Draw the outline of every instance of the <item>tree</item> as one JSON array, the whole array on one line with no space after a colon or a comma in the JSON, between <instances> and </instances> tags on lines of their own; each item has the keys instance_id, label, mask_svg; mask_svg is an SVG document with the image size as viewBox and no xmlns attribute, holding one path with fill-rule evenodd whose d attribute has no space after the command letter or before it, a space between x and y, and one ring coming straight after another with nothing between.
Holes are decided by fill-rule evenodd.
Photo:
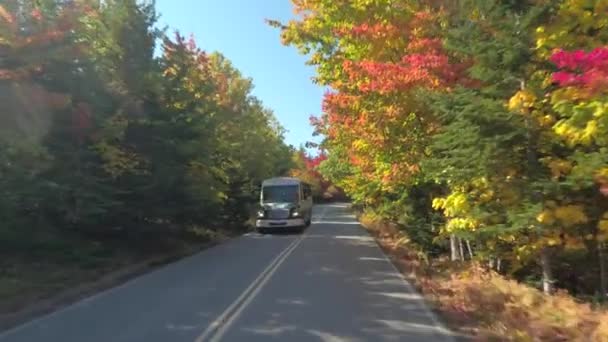
<instances>
[{"instance_id":1,"label":"tree","mask_svg":"<svg viewBox=\"0 0 608 342\"><path fill-rule=\"evenodd\" d=\"M3 198L0 202L0 216L11 223L0 230L0 235L13 236L23 226L44 232L95 234L118 234L136 241L145 236L161 239L194 225L224 229L227 225L241 227L255 196L256 183L262 179L287 172L291 167L291 149L283 142L283 130L270 110L251 94L253 85L220 54L208 54L180 34L171 39L156 25L157 15L153 1L83 1L69 2L54 0L31 2L10 0L0 4L0 96L4 105L0 122L0 168ZM160 40L162 56L153 55Z\"/></svg>"},{"instance_id":2,"label":"tree","mask_svg":"<svg viewBox=\"0 0 608 342\"><path fill-rule=\"evenodd\" d=\"M592 252L600 256L591 267L601 269L601 292L605 293L606 280L603 251L605 221L604 193L608 192L604 113L606 68L606 2L569 0L558 2L522 1L363 1L341 2L316 0L293 1L298 18L287 23L269 22L282 30L283 43L297 47L317 69L317 82L330 88L323 101L323 113L311 121L318 134L325 138L320 147L327 150L328 158L319 168L323 175L343 188L353 199L386 219L399 222L408 235L417 237L428 250L433 250L431 239L443 246L443 239L450 237L453 259L464 259L461 246L466 245L470 259L505 260L508 272L540 276L544 290L551 293L554 284L574 288L563 272L555 272L585 255L586 262Z\"/></svg>"},{"instance_id":3,"label":"tree","mask_svg":"<svg viewBox=\"0 0 608 342\"><path fill-rule=\"evenodd\" d=\"M307 153L303 148L293 152L293 161L294 167L290 172L290 176L298 178L311 185L313 197L317 200L340 200L345 198L345 196L340 188L333 184L322 175L320 171L320 168L323 163L328 160L328 156L323 152L322 152L316 156L312 156Z\"/></svg>"}]
</instances>

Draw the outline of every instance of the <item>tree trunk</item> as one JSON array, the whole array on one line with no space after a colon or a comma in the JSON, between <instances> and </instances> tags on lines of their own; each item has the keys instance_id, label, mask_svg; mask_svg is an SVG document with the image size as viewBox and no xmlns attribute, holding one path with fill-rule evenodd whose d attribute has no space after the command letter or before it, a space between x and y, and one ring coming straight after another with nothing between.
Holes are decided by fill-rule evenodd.
<instances>
[{"instance_id":1,"label":"tree trunk","mask_svg":"<svg viewBox=\"0 0 608 342\"><path fill-rule=\"evenodd\" d=\"M471 259L472 260L474 256L472 250L470 243L470 241L469 240L465 240L469 255Z\"/></svg>"},{"instance_id":2,"label":"tree trunk","mask_svg":"<svg viewBox=\"0 0 608 342\"><path fill-rule=\"evenodd\" d=\"M494 270L495 266L495 261L497 260L493 257L490 257L488 261L488 266L490 270Z\"/></svg>"},{"instance_id":3,"label":"tree trunk","mask_svg":"<svg viewBox=\"0 0 608 342\"><path fill-rule=\"evenodd\" d=\"M600 271L600 293L601 291L600 297L602 301L602 302L606 300L607 294L608 296L607 289L606 268L604 254L604 243L602 242L598 242L597 245L599 263Z\"/></svg>"},{"instance_id":4,"label":"tree trunk","mask_svg":"<svg viewBox=\"0 0 608 342\"><path fill-rule=\"evenodd\" d=\"M464 250L462 240L461 238L458 238L459 251L460 255L460 261L464 262L465 260Z\"/></svg>"},{"instance_id":5,"label":"tree trunk","mask_svg":"<svg viewBox=\"0 0 608 342\"><path fill-rule=\"evenodd\" d=\"M543 291L545 294L549 294L553 293L553 280L551 262L551 257L549 248L545 247L541 252L540 257L540 262L542 269L542 281Z\"/></svg>"},{"instance_id":6,"label":"tree trunk","mask_svg":"<svg viewBox=\"0 0 608 342\"><path fill-rule=\"evenodd\" d=\"M452 261L456 261L460 260L460 255L458 247L457 239L455 235L451 234L450 237L450 241L451 259Z\"/></svg>"},{"instance_id":7,"label":"tree trunk","mask_svg":"<svg viewBox=\"0 0 608 342\"><path fill-rule=\"evenodd\" d=\"M497 265L496 270L499 274L501 272L502 260L501 258L497 258Z\"/></svg>"}]
</instances>

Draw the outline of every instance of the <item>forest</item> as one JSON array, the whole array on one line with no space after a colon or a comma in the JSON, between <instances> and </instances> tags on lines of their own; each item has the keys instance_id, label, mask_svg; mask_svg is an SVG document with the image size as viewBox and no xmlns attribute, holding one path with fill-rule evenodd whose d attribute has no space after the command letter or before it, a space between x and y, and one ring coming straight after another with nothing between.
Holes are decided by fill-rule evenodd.
<instances>
[{"instance_id":1,"label":"forest","mask_svg":"<svg viewBox=\"0 0 608 342\"><path fill-rule=\"evenodd\" d=\"M161 255L169 250L182 249L185 241L211 241L215 236L243 232L257 198L259 184L264 178L287 174L292 167L295 149L284 142L284 131L271 110L252 94L253 81L240 73L220 52L209 53L198 47L193 39L159 27L154 2L130 0L86 1L45 0L38 1L4 0L0 3L0 218L0 299L0 310L18 308L8 299L25 300L30 291L52 293L67 282L78 283L82 272L93 278L103 269L110 270L133 262L134 255Z\"/></svg>"},{"instance_id":2,"label":"forest","mask_svg":"<svg viewBox=\"0 0 608 342\"><path fill-rule=\"evenodd\" d=\"M349 198L367 220L391 223L419 259L432 266L445 258L458 267L436 291L448 293L457 317L474 316L499 334L511 334L514 340L604 340L608 334L607 313L598 313L608 299L608 0L292 0L296 18L288 22L267 21L280 30L282 43L296 48L316 70L315 83L327 88L321 113L309 119L322 140L317 157L284 143L284 130L270 110L253 93L253 83L219 52L205 52L192 38L159 26L154 1L122 0L3 0L0 4L0 242L0 311L17 309L24 303L10 300L32 293L47 295L99 272L132 262L135 254L155 255L190 244L244 231L255 203L261 179L288 174L311 183L317 201ZM475 279L473 267L492 272ZM76 276L72 268L89 273Z\"/></svg>"},{"instance_id":3,"label":"forest","mask_svg":"<svg viewBox=\"0 0 608 342\"><path fill-rule=\"evenodd\" d=\"M446 255L456 261L478 263L552 294L558 288L593 303L605 302L608 294L606 247L608 232L608 0L466 0L458 1L362 0L344 1L322 0L292 0L297 18L288 22L268 21L281 30L283 43L308 56L308 63L316 68L316 83L329 88L323 100L323 113L310 119L324 140L319 146L328 156L318 167L322 175L344 190L370 216L398 224L407 237L420 246L426 259Z\"/></svg>"},{"instance_id":4,"label":"forest","mask_svg":"<svg viewBox=\"0 0 608 342\"><path fill-rule=\"evenodd\" d=\"M44 226L95 234L123 233L136 235L145 231L170 229L173 224L183 227L197 224L215 226L230 219L243 220L247 214L246 206L255 197L257 184L264 178L286 173L291 167L294 150L283 142L283 130L270 110L251 94L253 86L221 53L208 53L197 47L194 41L179 34L168 35L157 27L154 5L137 1L105 1L97 8L94 1L11 1L0 6L0 79L2 111L0 130L1 187L0 214L4 223L0 234L4 240L30 234Z\"/></svg>"}]
</instances>

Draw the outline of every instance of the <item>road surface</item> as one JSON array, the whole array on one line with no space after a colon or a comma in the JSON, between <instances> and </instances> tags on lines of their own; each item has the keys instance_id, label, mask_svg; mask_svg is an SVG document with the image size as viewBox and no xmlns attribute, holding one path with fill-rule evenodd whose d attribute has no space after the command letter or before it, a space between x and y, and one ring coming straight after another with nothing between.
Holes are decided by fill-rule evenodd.
<instances>
[{"instance_id":1,"label":"road surface","mask_svg":"<svg viewBox=\"0 0 608 342\"><path fill-rule=\"evenodd\" d=\"M41 318L0 335L0 342L50 341L77 342L244 341L452 341L449 333L426 307L420 297L395 269L369 235L358 224L345 204L315 206L313 224L303 235L262 235L251 233L135 279L119 287L106 291L53 314Z\"/></svg>"}]
</instances>

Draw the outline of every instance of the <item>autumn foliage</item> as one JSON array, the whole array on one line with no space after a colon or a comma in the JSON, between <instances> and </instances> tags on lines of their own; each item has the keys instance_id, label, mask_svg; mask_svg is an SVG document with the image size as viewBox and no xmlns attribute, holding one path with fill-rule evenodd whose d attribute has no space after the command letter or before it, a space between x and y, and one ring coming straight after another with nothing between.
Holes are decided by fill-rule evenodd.
<instances>
[{"instance_id":1,"label":"autumn foliage","mask_svg":"<svg viewBox=\"0 0 608 342\"><path fill-rule=\"evenodd\" d=\"M393 224L381 220L377 215L363 214L359 219L376 238L380 245L400 269L433 306L441 313L452 330L468 337L473 341L604 341L608 340L607 311L594 309L591 304L578 301L563 290L552 296L546 296L541 291L501 275L477 262L466 264L452 263L446 258L426 258L424 248L413 241Z\"/></svg>"},{"instance_id":2,"label":"autumn foliage","mask_svg":"<svg viewBox=\"0 0 608 342\"><path fill-rule=\"evenodd\" d=\"M294 167L290 170L289 175L298 178L311 185L314 199L316 201L342 201L346 200L343 190L337 187L321 175L319 167L328 157L323 153L313 156L302 149L293 153L293 163Z\"/></svg>"},{"instance_id":3,"label":"autumn foliage","mask_svg":"<svg viewBox=\"0 0 608 342\"><path fill-rule=\"evenodd\" d=\"M0 217L4 223L0 230L0 243L15 247L15 253L40 245L65 243L64 237L75 234L128 237L130 242L145 241L141 236L164 241L169 235L186 234L196 228L223 229L243 226L261 180L287 172L291 167L291 148L283 142L283 130L270 110L251 94L253 86L222 54L206 52L180 33L168 34L156 27L157 14L152 2L128 1L34 1L6 0L0 4L0 189Z\"/></svg>"},{"instance_id":4,"label":"autumn foliage","mask_svg":"<svg viewBox=\"0 0 608 342\"><path fill-rule=\"evenodd\" d=\"M608 80L608 48L604 47L600 47L593 50L588 53L582 50L571 51L571 52L561 50L554 53L550 59L561 71L555 72L552 77L553 81L562 87L566 87L570 86L586 88L592 91L593 93L605 91Z\"/></svg>"},{"instance_id":5,"label":"autumn foliage","mask_svg":"<svg viewBox=\"0 0 608 342\"><path fill-rule=\"evenodd\" d=\"M310 55L309 63L317 68L317 82L330 88L323 101L323 113L311 121L318 133L326 138L322 145L328 156L319 168L324 176L341 186L354 201L379 216L397 223L432 256L448 253L455 262L471 259L551 292L557 287L592 301L605 301L608 288L605 248L608 225L608 83L608 4L605 0L521 1L347 1L314 0L293 2L299 17L285 24L272 22L282 29L282 42Z\"/></svg>"}]
</instances>

